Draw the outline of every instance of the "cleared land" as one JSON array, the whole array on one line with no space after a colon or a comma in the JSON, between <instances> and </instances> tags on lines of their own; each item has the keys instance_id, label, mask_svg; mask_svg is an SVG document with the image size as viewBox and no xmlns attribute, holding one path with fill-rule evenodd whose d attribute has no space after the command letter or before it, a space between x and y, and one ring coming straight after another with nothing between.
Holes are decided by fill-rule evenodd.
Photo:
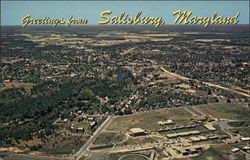
<instances>
[{"instance_id":1,"label":"cleared land","mask_svg":"<svg viewBox=\"0 0 250 160\"><path fill-rule=\"evenodd\" d=\"M117 145L119 146L130 145L132 145L142 144L156 142L157 140L161 140L161 138L153 136L142 136L140 137L128 137L130 138L123 143Z\"/></svg>"},{"instance_id":2,"label":"cleared land","mask_svg":"<svg viewBox=\"0 0 250 160\"><path fill-rule=\"evenodd\" d=\"M93 143L96 144L102 144L113 143L121 141L125 138L125 135L123 134L108 132L104 132L102 133L101 133Z\"/></svg>"},{"instance_id":3,"label":"cleared land","mask_svg":"<svg viewBox=\"0 0 250 160\"><path fill-rule=\"evenodd\" d=\"M137 155L130 155L126 156L120 159L123 160L147 160L147 159L141 156Z\"/></svg>"},{"instance_id":4,"label":"cleared land","mask_svg":"<svg viewBox=\"0 0 250 160\"><path fill-rule=\"evenodd\" d=\"M238 104L224 103L222 104L213 104L205 106L195 107L197 108L202 111L202 112L212 116L212 117L217 118L229 119L240 120L249 120L249 109L245 108L242 106Z\"/></svg>"},{"instance_id":5,"label":"cleared land","mask_svg":"<svg viewBox=\"0 0 250 160\"><path fill-rule=\"evenodd\" d=\"M70 154L76 152L85 142L87 140L80 136L65 136L58 134L60 135L48 136L43 140L39 139L35 139L28 141L22 140L16 145L20 148L27 148L25 147L33 148L33 151L27 153L34 153L38 155L52 155L56 156Z\"/></svg>"},{"instance_id":6,"label":"cleared land","mask_svg":"<svg viewBox=\"0 0 250 160\"><path fill-rule=\"evenodd\" d=\"M173 109L171 110L165 110L152 112L148 112L137 114L132 115L130 116L116 117L111 124L107 129L108 130L115 131L128 132L130 128L141 128L149 130L153 130L161 128L161 126L157 123L160 121L165 121L169 119L173 119L177 126L182 125L193 124L190 120L191 114L185 110L183 109Z\"/></svg>"}]
</instances>

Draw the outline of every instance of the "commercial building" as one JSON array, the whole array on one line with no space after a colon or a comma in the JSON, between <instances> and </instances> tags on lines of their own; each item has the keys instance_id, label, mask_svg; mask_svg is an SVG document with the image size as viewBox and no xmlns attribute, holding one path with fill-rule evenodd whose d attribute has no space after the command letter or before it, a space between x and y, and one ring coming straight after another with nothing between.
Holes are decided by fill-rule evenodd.
<instances>
[{"instance_id":1,"label":"commercial building","mask_svg":"<svg viewBox=\"0 0 250 160\"><path fill-rule=\"evenodd\" d=\"M211 123L207 123L203 125L205 126L204 127L210 131L216 131L216 129Z\"/></svg>"},{"instance_id":2,"label":"commercial building","mask_svg":"<svg viewBox=\"0 0 250 160\"><path fill-rule=\"evenodd\" d=\"M169 134L165 135L169 138L174 138L186 136L200 134L200 132L198 131L191 131L189 132L183 132L171 134Z\"/></svg>"},{"instance_id":3,"label":"commercial building","mask_svg":"<svg viewBox=\"0 0 250 160\"><path fill-rule=\"evenodd\" d=\"M144 130L140 128L133 128L131 129L130 130L130 135L135 136L139 136L148 134L148 131Z\"/></svg>"},{"instance_id":4,"label":"commercial building","mask_svg":"<svg viewBox=\"0 0 250 160\"><path fill-rule=\"evenodd\" d=\"M163 126L164 125L168 125L175 124L173 120L169 120L165 121L159 121L158 124Z\"/></svg>"}]
</instances>

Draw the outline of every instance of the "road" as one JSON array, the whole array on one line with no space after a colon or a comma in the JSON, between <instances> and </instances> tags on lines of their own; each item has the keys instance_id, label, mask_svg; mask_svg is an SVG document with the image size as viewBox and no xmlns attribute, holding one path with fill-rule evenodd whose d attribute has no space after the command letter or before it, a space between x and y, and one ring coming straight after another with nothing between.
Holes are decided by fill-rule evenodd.
<instances>
[{"instance_id":1,"label":"road","mask_svg":"<svg viewBox=\"0 0 250 160\"><path fill-rule=\"evenodd\" d=\"M236 94L244 96L250 98L250 95L242 92L238 91L228 88L218 85L206 82L204 82L205 84L209 86L214 87L225 90L231 92L236 93Z\"/></svg>"},{"instance_id":2,"label":"road","mask_svg":"<svg viewBox=\"0 0 250 160\"><path fill-rule=\"evenodd\" d=\"M205 84L209 86L225 90L236 94L250 98L250 95L242 92L238 91L228 88L215 84L214 84L207 82L203 82ZM184 80L195 80L199 82L201 82L203 81L201 81L194 79L188 78L175 73L170 72L163 67L160 67L164 72L174 77Z\"/></svg>"},{"instance_id":3,"label":"road","mask_svg":"<svg viewBox=\"0 0 250 160\"><path fill-rule=\"evenodd\" d=\"M121 54L121 55L125 55L129 53L135 49L135 47L134 47L130 49L125 51L122 53Z\"/></svg>"},{"instance_id":4,"label":"road","mask_svg":"<svg viewBox=\"0 0 250 160\"><path fill-rule=\"evenodd\" d=\"M109 126L113 119L113 116L109 116L102 124L94 133L88 140L79 150L73 157L72 159L80 160L78 159L82 158L80 157L86 154L87 152L87 150L89 147L95 140L106 127Z\"/></svg>"},{"instance_id":5,"label":"road","mask_svg":"<svg viewBox=\"0 0 250 160\"><path fill-rule=\"evenodd\" d=\"M185 107L187 108L184 108L185 110L191 114L193 115L191 116L198 116L197 113L196 113L189 108Z\"/></svg>"}]
</instances>

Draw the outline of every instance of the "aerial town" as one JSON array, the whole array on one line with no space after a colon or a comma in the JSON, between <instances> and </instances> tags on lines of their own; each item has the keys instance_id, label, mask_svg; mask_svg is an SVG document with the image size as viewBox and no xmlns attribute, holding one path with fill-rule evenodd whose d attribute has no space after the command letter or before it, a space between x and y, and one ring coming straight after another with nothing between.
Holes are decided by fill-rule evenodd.
<instances>
[{"instance_id":1,"label":"aerial town","mask_svg":"<svg viewBox=\"0 0 250 160\"><path fill-rule=\"evenodd\" d=\"M73 26L69 28L61 27L53 28L45 26L31 26L24 28L17 26L1 26L0 95L0 160L91 160L170 160L174 159L215 160L250 160L250 122L249 117L250 111L250 73L249 34L249 25L231 25L211 26L205 29L197 25L167 25L156 29L152 26L111 26Z\"/></svg>"}]
</instances>

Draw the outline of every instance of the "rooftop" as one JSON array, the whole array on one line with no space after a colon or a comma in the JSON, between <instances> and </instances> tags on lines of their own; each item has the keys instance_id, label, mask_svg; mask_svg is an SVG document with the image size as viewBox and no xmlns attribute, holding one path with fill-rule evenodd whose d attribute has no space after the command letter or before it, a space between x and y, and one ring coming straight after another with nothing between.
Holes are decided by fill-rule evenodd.
<instances>
[{"instance_id":1,"label":"rooftop","mask_svg":"<svg viewBox=\"0 0 250 160\"><path fill-rule=\"evenodd\" d=\"M133 133L144 133L146 131L140 128L132 128L129 130Z\"/></svg>"}]
</instances>

